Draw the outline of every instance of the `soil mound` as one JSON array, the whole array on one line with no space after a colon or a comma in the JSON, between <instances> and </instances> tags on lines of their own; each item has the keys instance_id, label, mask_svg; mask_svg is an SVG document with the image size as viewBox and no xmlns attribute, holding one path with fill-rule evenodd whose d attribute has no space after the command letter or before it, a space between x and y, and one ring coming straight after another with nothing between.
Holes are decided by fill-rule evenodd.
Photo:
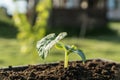
<instances>
[{"instance_id":1,"label":"soil mound","mask_svg":"<svg viewBox=\"0 0 120 80\"><path fill-rule=\"evenodd\" d=\"M69 62L69 66L68 68L64 68L64 63L62 62L58 63L46 64L35 65L31 65L20 67L12 67L1 69L0 70L0 80L120 80L120 64L114 62L106 61L99 59L94 59L92 60L87 60L84 65L82 62L83 61L73 61Z\"/></svg>"}]
</instances>

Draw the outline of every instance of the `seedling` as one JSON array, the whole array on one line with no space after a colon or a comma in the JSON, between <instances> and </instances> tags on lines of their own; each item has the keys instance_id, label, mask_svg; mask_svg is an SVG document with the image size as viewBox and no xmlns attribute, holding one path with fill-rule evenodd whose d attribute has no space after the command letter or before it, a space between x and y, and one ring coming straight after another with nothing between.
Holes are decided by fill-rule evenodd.
<instances>
[{"instance_id":1,"label":"seedling","mask_svg":"<svg viewBox=\"0 0 120 80\"><path fill-rule=\"evenodd\" d=\"M65 52L64 69L65 68L69 67L68 66L68 55L71 53L76 53L80 56L81 56L83 63L85 62L86 58L83 52L73 45L72 46L61 43L60 40L64 38L67 34L68 33L64 32L60 33L57 37L55 34L55 33L50 34L46 36L39 41L37 43L37 49L40 57L41 55L42 59L45 59L47 56L51 48L55 45L59 48L63 49Z\"/></svg>"}]
</instances>

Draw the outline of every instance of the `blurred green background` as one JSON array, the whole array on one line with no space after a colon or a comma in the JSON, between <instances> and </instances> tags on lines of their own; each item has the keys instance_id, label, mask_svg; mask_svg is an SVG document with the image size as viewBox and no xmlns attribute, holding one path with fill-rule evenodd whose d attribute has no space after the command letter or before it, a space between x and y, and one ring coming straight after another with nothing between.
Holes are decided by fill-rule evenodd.
<instances>
[{"instance_id":1,"label":"blurred green background","mask_svg":"<svg viewBox=\"0 0 120 80\"><path fill-rule=\"evenodd\" d=\"M6 16L2 10L0 12L0 67L6 67L10 65L14 66L23 65L34 64L47 63L52 62L56 62L64 60L64 55L63 51L59 50L55 50L55 48L52 48L52 49L46 60L42 60L35 52L28 54L24 54L20 53L20 49L19 42L16 38L17 32L18 32L16 28L13 26L15 26L12 19ZM61 41L64 42L66 44L73 44L80 48L85 54L87 58L87 59L98 58L113 60L113 61L120 62L120 28L120 23L118 22L109 22L109 29L115 31L115 34L109 32L105 32L109 34L94 35L96 36L89 35L84 38L80 38L76 36L68 37ZM81 60L81 58L79 56L71 54L69 57L71 58L68 60ZM70 35L69 33L68 36ZM96 34L95 32L94 34Z\"/></svg>"}]
</instances>

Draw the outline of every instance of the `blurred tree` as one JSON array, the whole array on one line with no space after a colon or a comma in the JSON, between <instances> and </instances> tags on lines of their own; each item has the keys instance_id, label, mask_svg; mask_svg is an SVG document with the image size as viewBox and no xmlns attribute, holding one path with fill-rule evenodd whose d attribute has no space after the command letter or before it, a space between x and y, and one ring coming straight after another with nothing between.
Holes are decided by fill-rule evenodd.
<instances>
[{"instance_id":1,"label":"blurred tree","mask_svg":"<svg viewBox=\"0 0 120 80\"><path fill-rule=\"evenodd\" d=\"M30 53L34 51L35 51L36 46L36 42L44 36L46 32L47 20L49 16L49 14L51 7L51 0L41 0L37 3L39 4L36 4L35 8L36 18L35 17L34 20L29 21L26 15L27 14L20 14L16 12L13 16L13 19L17 28L18 28L19 32L17 36L17 37L20 42L21 48L21 52L24 53ZM33 21L32 24L29 22ZM32 19L33 19L33 18L29 18Z\"/></svg>"},{"instance_id":2,"label":"blurred tree","mask_svg":"<svg viewBox=\"0 0 120 80\"><path fill-rule=\"evenodd\" d=\"M37 17L36 6L39 1L40 0L27 0L28 5L27 10L27 17L29 21L31 24L32 25L36 24L35 23L36 17Z\"/></svg>"}]
</instances>

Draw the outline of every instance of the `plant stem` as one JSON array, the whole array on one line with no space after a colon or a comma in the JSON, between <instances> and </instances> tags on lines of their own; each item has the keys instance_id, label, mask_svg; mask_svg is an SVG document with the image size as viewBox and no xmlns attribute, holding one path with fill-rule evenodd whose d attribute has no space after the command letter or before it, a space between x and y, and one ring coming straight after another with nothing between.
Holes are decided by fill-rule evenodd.
<instances>
[{"instance_id":1,"label":"plant stem","mask_svg":"<svg viewBox=\"0 0 120 80\"><path fill-rule=\"evenodd\" d=\"M64 64L64 68L67 68L68 66L68 53L65 49L65 57Z\"/></svg>"}]
</instances>

